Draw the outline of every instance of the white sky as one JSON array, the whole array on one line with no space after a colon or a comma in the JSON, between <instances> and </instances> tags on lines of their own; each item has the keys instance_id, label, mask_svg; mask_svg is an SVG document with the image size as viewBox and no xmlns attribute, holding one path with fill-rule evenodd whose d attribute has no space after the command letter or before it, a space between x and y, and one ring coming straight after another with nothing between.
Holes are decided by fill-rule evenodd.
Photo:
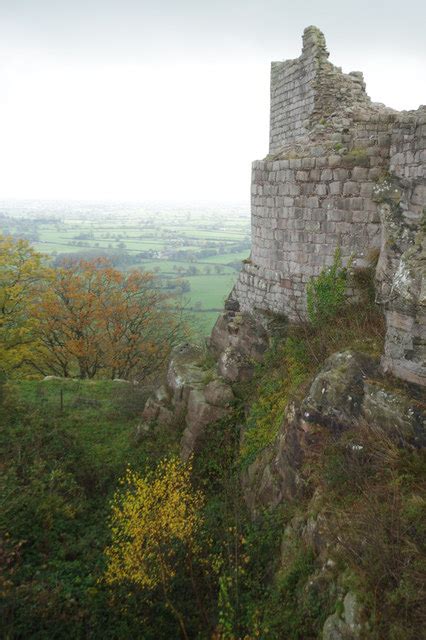
<instances>
[{"instance_id":1,"label":"white sky","mask_svg":"<svg viewBox=\"0 0 426 640\"><path fill-rule=\"evenodd\" d=\"M359 0L355 2L299 0L298 4L284 0L215 0L146 1L126 0L0 0L0 199L9 198L239 202L249 202L250 162L267 154L268 138L270 61L299 56L303 27L316 23L325 33L332 61L346 70L363 70L371 98L399 109L417 108L425 99L424 3L412 0L404 3Z\"/></svg>"}]
</instances>

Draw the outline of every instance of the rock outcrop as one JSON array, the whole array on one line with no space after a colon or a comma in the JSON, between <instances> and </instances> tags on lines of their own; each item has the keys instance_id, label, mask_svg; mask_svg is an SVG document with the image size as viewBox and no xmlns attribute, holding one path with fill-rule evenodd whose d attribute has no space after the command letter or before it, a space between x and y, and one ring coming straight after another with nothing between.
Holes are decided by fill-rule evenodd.
<instances>
[{"instance_id":1,"label":"rock outcrop","mask_svg":"<svg viewBox=\"0 0 426 640\"><path fill-rule=\"evenodd\" d=\"M343 599L343 608L342 615L335 613L328 617L324 625L323 630L322 640L356 640L361 637L361 633L363 629L361 617L361 609L357 597L353 592L349 591Z\"/></svg>"},{"instance_id":2,"label":"rock outcrop","mask_svg":"<svg viewBox=\"0 0 426 640\"><path fill-rule=\"evenodd\" d=\"M174 349L169 364L165 381L147 401L142 417L142 423L179 427L184 426L181 438L181 456L186 459L197 450L207 426L224 418L229 414L234 398L231 384L250 380L255 364L261 361L269 343L268 334L261 322L250 315L240 313L236 307L232 309L226 309L217 321L206 349L190 344L184 344ZM227 304L232 307L232 300Z\"/></svg>"},{"instance_id":3,"label":"rock outcrop","mask_svg":"<svg viewBox=\"0 0 426 640\"><path fill-rule=\"evenodd\" d=\"M181 437L181 457L186 459L197 450L207 426L224 418L229 414L234 398L232 384L245 382L251 379L256 364L261 362L270 342L270 335L266 329L269 319L261 314L257 316L240 312L238 304L230 297L226 304L224 312L220 315L214 327L206 348L186 343L174 348L169 362L165 380L154 392L146 402L138 432L142 434L147 432L146 425L171 427L177 430L183 429Z\"/></svg>"},{"instance_id":4,"label":"rock outcrop","mask_svg":"<svg viewBox=\"0 0 426 640\"><path fill-rule=\"evenodd\" d=\"M223 418L227 415L234 396L231 387L219 377L215 371L207 370L204 365L205 353L200 347L188 344L184 344L174 349L167 371L166 380L148 400L145 406L142 416L143 423L157 427L171 426L175 429L183 430L181 437L181 457L186 460L197 448L204 429L208 424L214 423Z\"/></svg>"},{"instance_id":5,"label":"rock outcrop","mask_svg":"<svg viewBox=\"0 0 426 640\"><path fill-rule=\"evenodd\" d=\"M299 471L303 458L303 450L306 445L310 435L307 430L294 406L292 404L287 410L279 433L275 441L262 452L256 458L241 475L242 486L245 501L253 517L263 508L275 507L285 500L293 500L301 489L302 482Z\"/></svg>"},{"instance_id":6,"label":"rock outcrop","mask_svg":"<svg viewBox=\"0 0 426 640\"><path fill-rule=\"evenodd\" d=\"M251 378L254 363L261 361L269 343L268 334L260 320L256 319L254 315L241 312L230 301L231 310L225 309L224 313L219 317L212 331L210 339L210 346L218 361L219 372L223 377L231 382L245 381Z\"/></svg>"},{"instance_id":7,"label":"rock outcrop","mask_svg":"<svg viewBox=\"0 0 426 640\"><path fill-rule=\"evenodd\" d=\"M323 368L313 381L308 395L302 405L305 421L326 425L335 429L339 430L353 426L360 417L364 395L364 382L367 376L371 376L375 369L375 365L371 358L361 353L347 351L334 354L324 363Z\"/></svg>"},{"instance_id":8,"label":"rock outcrop","mask_svg":"<svg viewBox=\"0 0 426 640\"><path fill-rule=\"evenodd\" d=\"M286 500L293 500L303 492L304 481L300 471L304 461L316 448L328 432L337 437L343 432L350 429L356 430L365 423L380 430L400 447L426 447L426 405L398 387L389 388L389 382L380 375L378 363L364 354L351 351L345 351L331 355L312 382L307 395L301 403L301 410L292 405L288 407L280 430L276 438L256 459L242 475L242 481L245 500L254 518L261 509L276 506Z\"/></svg>"}]
</instances>

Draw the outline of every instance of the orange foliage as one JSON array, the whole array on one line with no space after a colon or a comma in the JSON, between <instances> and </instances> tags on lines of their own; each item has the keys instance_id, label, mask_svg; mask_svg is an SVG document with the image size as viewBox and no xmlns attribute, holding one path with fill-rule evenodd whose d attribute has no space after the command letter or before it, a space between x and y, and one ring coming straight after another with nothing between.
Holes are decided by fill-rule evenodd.
<instances>
[{"instance_id":1,"label":"orange foliage","mask_svg":"<svg viewBox=\"0 0 426 640\"><path fill-rule=\"evenodd\" d=\"M42 346L35 360L38 370L53 372L66 377L77 374L80 378L92 378L100 374L111 377L143 379L164 361L175 341L181 337L183 327L179 314L159 288L152 273L135 271L124 273L112 268L104 258L91 261L69 261L56 271L53 280L47 286L42 299L34 310L34 314L38 321L38 332Z\"/></svg>"}]
</instances>

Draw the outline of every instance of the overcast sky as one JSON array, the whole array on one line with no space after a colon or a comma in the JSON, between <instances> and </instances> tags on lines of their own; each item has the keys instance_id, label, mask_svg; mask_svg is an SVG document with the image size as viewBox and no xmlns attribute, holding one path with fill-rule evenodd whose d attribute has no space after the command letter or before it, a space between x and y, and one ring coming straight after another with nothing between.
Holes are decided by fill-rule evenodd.
<instances>
[{"instance_id":1,"label":"overcast sky","mask_svg":"<svg viewBox=\"0 0 426 640\"><path fill-rule=\"evenodd\" d=\"M425 102L425 43L426 3L422 0L173 0L0 0L0 198L19 198L119 200L194 202L249 202L251 160L267 155L268 139L270 61L298 57L303 29L313 23L325 32L331 60L345 71L363 70L371 98L398 109L413 109Z\"/></svg>"}]
</instances>

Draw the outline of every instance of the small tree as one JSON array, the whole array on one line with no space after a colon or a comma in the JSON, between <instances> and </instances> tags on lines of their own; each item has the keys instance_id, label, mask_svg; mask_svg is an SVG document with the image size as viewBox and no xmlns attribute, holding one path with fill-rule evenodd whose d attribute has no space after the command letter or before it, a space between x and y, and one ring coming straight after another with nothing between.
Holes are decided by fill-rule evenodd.
<instances>
[{"instance_id":1,"label":"small tree","mask_svg":"<svg viewBox=\"0 0 426 640\"><path fill-rule=\"evenodd\" d=\"M184 547L190 555L196 550L196 537L202 522L201 509L203 498L201 492L194 490L191 485L191 463L184 463L174 457L162 461L154 472L149 473L143 477L129 469L121 482L123 486L116 494L113 501L110 526L112 542L105 552L108 563L105 578L108 584L130 582L146 590L152 590L161 586L167 607L172 611L179 623L184 637L188 638L183 617L171 600L169 585L177 570L177 549Z\"/></svg>"},{"instance_id":2,"label":"small tree","mask_svg":"<svg viewBox=\"0 0 426 640\"><path fill-rule=\"evenodd\" d=\"M347 276L347 269L343 267L340 248L338 247L335 252L332 266L326 269L322 270L318 276L310 280L307 286L307 310L309 319L313 325L320 326L335 316L342 308L346 300Z\"/></svg>"}]
</instances>

